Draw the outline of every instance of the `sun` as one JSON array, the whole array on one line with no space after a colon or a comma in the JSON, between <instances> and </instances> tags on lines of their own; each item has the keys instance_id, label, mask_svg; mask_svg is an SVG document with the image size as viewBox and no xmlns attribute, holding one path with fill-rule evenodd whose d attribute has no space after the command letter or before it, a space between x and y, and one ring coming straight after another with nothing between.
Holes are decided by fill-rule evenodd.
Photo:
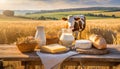
<instances>
[{"instance_id":1,"label":"sun","mask_svg":"<svg viewBox=\"0 0 120 69\"><path fill-rule=\"evenodd\" d=\"M6 3L6 0L0 0L0 3Z\"/></svg>"}]
</instances>

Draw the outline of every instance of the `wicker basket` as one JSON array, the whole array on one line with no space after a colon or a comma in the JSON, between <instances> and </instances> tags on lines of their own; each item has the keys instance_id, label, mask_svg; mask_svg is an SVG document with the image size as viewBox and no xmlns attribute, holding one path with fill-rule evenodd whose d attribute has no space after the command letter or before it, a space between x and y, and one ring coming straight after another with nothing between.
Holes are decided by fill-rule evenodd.
<instances>
[{"instance_id":1,"label":"wicker basket","mask_svg":"<svg viewBox=\"0 0 120 69\"><path fill-rule=\"evenodd\" d=\"M29 44L31 43L27 44L29 43L24 44L26 43L22 43L20 44L16 44L18 48L21 52L33 52L35 48L38 44L36 43Z\"/></svg>"}]
</instances>

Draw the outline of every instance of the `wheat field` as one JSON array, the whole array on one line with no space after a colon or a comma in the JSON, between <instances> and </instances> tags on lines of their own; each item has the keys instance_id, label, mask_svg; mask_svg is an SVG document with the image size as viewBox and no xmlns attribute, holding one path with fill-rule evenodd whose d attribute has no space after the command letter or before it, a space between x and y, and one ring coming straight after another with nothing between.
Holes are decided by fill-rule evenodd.
<instances>
[{"instance_id":1,"label":"wheat field","mask_svg":"<svg viewBox=\"0 0 120 69\"><path fill-rule=\"evenodd\" d=\"M34 36L36 31L36 27L39 26L43 26L45 27L45 31L47 39L48 40L47 43L56 43L58 40L60 32L62 28L65 28L66 22L64 21L58 20L60 21L0 21L0 43L3 44L5 43L10 44L15 42L17 38L25 36ZM118 19L96 19L94 20L87 20L86 28L82 33L82 39L88 39L91 34L98 34L103 36L106 40L108 44L120 44L120 38L119 40L120 34L120 20Z\"/></svg>"},{"instance_id":2,"label":"wheat field","mask_svg":"<svg viewBox=\"0 0 120 69\"><path fill-rule=\"evenodd\" d=\"M43 26L45 27L45 31L47 39L47 44L56 43L57 43L59 39L59 35L62 28L65 28L66 22L61 20L57 21L52 21L48 20L50 21L0 21L0 42L1 44L8 43L6 44L11 44L15 42L17 38L25 36L35 36L36 28L38 26ZM97 19L93 20L87 20L86 28L82 33L82 39L88 39L91 34L99 34L103 36L106 40L108 44L120 44L120 20L118 19ZM13 62L4 61L4 67L7 67L4 69L22 69L25 67L20 66L20 62L19 61ZM100 66L96 67L95 66L91 67L87 67L84 69L108 69L108 67L98 67ZM74 69L74 67L69 67L72 69ZM38 66L37 69L40 69ZM15 65L12 65L13 64Z\"/></svg>"}]
</instances>

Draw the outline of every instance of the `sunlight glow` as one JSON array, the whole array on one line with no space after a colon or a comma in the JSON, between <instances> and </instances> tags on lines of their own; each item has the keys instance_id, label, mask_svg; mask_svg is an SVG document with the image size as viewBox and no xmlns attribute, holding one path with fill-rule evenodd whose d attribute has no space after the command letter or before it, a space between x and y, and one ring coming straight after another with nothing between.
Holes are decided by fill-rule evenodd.
<instances>
[{"instance_id":1,"label":"sunlight glow","mask_svg":"<svg viewBox=\"0 0 120 69\"><path fill-rule=\"evenodd\" d=\"M0 3L6 3L6 0L0 0Z\"/></svg>"}]
</instances>

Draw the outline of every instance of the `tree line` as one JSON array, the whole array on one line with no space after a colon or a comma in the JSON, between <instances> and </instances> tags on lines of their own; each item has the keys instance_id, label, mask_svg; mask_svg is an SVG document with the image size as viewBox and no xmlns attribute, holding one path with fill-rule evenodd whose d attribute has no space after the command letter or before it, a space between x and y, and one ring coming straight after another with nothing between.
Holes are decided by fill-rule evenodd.
<instances>
[{"instance_id":1,"label":"tree line","mask_svg":"<svg viewBox=\"0 0 120 69\"><path fill-rule=\"evenodd\" d=\"M98 14L88 13L89 14L85 14L85 16L89 16L100 17L107 17L118 18L117 16L113 14L110 16L111 15L107 15L100 13L102 14Z\"/></svg>"},{"instance_id":2,"label":"tree line","mask_svg":"<svg viewBox=\"0 0 120 69\"><path fill-rule=\"evenodd\" d=\"M89 7L87 8L72 8L64 9L50 10L42 10L37 12L29 13L25 13L28 14L33 14L46 13L50 13L59 12L63 12L76 11L100 11L100 10L108 12L107 11L111 12L109 11L120 11L120 7Z\"/></svg>"},{"instance_id":3,"label":"tree line","mask_svg":"<svg viewBox=\"0 0 120 69\"><path fill-rule=\"evenodd\" d=\"M52 17L47 17L43 16L37 17L30 17L20 16L16 16L16 17L28 19L37 20L60 20L58 18Z\"/></svg>"},{"instance_id":4,"label":"tree line","mask_svg":"<svg viewBox=\"0 0 120 69\"><path fill-rule=\"evenodd\" d=\"M38 20L59 20L59 18L55 17L50 17L44 16L34 17L30 17L18 16L18 17L27 19ZM98 14L88 13L83 15L85 15L85 16L98 17L104 17L108 18L106 17L111 18L120 18L115 15L113 13L110 17L110 15L100 14L102 13ZM76 15L77 15L77 14L76 13ZM64 15L63 16L64 18Z\"/></svg>"}]
</instances>

